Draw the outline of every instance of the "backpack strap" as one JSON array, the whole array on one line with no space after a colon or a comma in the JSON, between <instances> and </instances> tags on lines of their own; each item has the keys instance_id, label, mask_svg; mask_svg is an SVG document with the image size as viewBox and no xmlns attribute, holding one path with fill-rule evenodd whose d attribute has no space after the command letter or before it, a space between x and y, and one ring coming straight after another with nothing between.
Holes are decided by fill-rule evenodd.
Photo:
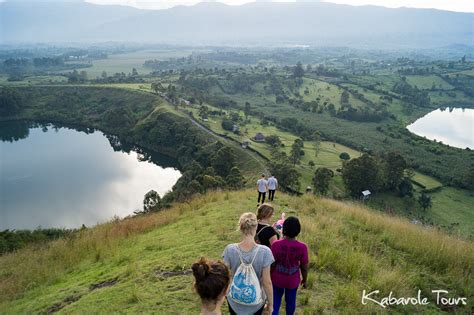
<instances>
[{"instance_id":1,"label":"backpack strap","mask_svg":"<svg viewBox=\"0 0 474 315\"><path fill-rule=\"evenodd\" d=\"M252 265L257 255L259 250L259 246L257 244L257 249L255 254L250 264L251 265Z\"/></svg>"},{"instance_id":2,"label":"backpack strap","mask_svg":"<svg viewBox=\"0 0 474 315\"><path fill-rule=\"evenodd\" d=\"M245 261L244 263L240 248L238 244L235 244L236 246L239 257L241 264L245 264Z\"/></svg>"},{"instance_id":3,"label":"backpack strap","mask_svg":"<svg viewBox=\"0 0 474 315\"><path fill-rule=\"evenodd\" d=\"M265 225L256 235L258 238L259 236L259 235L262 231L268 227L272 227L269 225Z\"/></svg>"}]
</instances>

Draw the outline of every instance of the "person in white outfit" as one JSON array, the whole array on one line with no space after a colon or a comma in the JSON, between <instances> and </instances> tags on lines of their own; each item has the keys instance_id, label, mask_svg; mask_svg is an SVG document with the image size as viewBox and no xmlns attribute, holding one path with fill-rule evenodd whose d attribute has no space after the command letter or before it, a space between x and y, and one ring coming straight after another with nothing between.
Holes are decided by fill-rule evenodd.
<instances>
[{"instance_id":1,"label":"person in white outfit","mask_svg":"<svg viewBox=\"0 0 474 315\"><path fill-rule=\"evenodd\" d=\"M271 174L268 180L268 186L269 194L268 199L271 201L273 201L275 193L276 190L278 186L278 182L276 178L272 175Z\"/></svg>"},{"instance_id":2,"label":"person in white outfit","mask_svg":"<svg viewBox=\"0 0 474 315\"><path fill-rule=\"evenodd\" d=\"M262 205L265 201L266 193L268 189L268 183L266 179L265 178L265 174L262 174L260 179L257 181L258 199L258 205L260 205L260 201L262 198Z\"/></svg>"}]
</instances>

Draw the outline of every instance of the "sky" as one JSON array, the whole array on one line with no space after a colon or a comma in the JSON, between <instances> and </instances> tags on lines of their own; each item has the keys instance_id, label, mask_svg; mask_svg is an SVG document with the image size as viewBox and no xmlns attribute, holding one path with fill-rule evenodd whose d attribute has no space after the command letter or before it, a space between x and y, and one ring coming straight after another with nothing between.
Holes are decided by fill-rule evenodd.
<instances>
[{"instance_id":1,"label":"sky","mask_svg":"<svg viewBox=\"0 0 474 315\"><path fill-rule=\"evenodd\" d=\"M376 5L390 7L394 8L401 7L426 8L432 8L444 10L463 12L474 12L474 0L322 0L328 2L353 5ZM163 9L172 7L178 5L192 5L202 1L200 0L85 0L88 2L99 4L113 4L128 5L139 8L146 9ZM213 0L212 1L225 3L229 5L239 5L256 1L254 0L221 0L217 1ZM276 1L289 2L302 1L309 2L313 2L310 0L278 0ZM272 1L270 0L257 0L260 1ZM320 0L315 0L313 1L317 2Z\"/></svg>"},{"instance_id":2,"label":"sky","mask_svg":"<svg viewBox=\"0 0 474 315\"><path fill-rule=\"evenodd\" d=\"M256 1L263 2L268 2L272 1L279 2L327 2L354 5L375 5L395 8L400 7L423 8L431 8L443 10L462 12L474 12L474 0L204 0L207 2L221 2L230 5L240 5ZM127 5L138 8L145 9L164 9L179 5L193 5L199 2L203 2L203 0L84 0L84 1L97 4L104 4ZM29 0L32 1L42 1L46 2L53 1L79 1L77 0ZM9 1L29 1L27 0L0 0L0 2Z\"/></svg>"}]
</instances>

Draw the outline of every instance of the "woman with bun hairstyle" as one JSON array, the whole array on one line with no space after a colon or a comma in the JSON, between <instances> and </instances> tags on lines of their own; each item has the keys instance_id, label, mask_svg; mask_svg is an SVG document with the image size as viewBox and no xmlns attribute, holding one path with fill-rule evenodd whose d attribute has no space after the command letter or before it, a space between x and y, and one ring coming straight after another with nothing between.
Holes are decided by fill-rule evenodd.
<instances>
[{"instance_id":1,"label":"woman with bun hairstyle","mask_svg":"<svg viewBox=\"0 0 474 315\"><path fill-rule=\"evenodd\" d=\"M247 305L240 303L232 298L231 291L227 294L227 298L230 314L248 315L253 314L263 314L264 310L270 314L273 312L273 289L271 281L270 268L274 260L271 250L267 246L256 244L255 239L258 222L255 214L249 212L241 215L239 222L239 229L241 233L241 240L239 243L229 244L225 249L223 253L223 258L225 262L230 268L233 275L235 275L237 270L242 263L252 266L259 281L261 291L261 302L254 305Z\"/></svg>"},{"instance_id":2,"label":"woman with bun hairstyle","mask_svg":"<svg viewBox=\"0 0 474 315\"><path fill-rule=\"evenodd\" d=\"M192 269L195 280L194 287L201 299L201 315L221 315L221 307L225 299L231 278L229 268L221 261L210 261L205 258L201 258L200 260L192 265Z\"/></svg>"}]
</instances>

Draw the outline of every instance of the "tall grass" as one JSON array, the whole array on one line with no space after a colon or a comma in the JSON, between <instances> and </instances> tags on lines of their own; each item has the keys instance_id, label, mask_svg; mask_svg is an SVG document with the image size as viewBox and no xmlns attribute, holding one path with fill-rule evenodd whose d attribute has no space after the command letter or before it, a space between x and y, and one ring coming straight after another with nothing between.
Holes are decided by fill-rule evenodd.
<instances>
[{"instance_id":1,"label":"tall grass","mask_svg":"<svg viewBox=\"0 0 474 315\"><path fill-rule=\"evenodd\" d=\"M336 301L345 301L354 306L354 311L362 311L359 295L353 295L353 289L359 292L363 289L378 290L386 294L392 291L399 296L413 296L419 288L429 297L433 289L446 289L456 295L468 297L469 303L472 307L473 288L474 247L472 242L454 237L433 229L428 229L415 225L404 219L374 212L354 203L345 203L328 199L321 199L310 196L305 196L295 201L302 221L302 239L307 242L317 262L315 271L327 270L336 274L350 283L349 287L341 288L343 294L337 295ZM352 300L347 302L352 295Z\"/></svg>"},{"instance_id":2,"label":"tall grass","mask_svg":"<svg viewBox=\"0 0 474 315\"><path fill-rule=\"evenodd\" d=\"M160 213L144 216L139 216L122 220L116 220L79 232L71 237L50 242L45 245L31 246L15 252L0 257L0 302L17 298L23 291L42 285L53 283L65 273L74 269L79 263L87 260L95 262L114 255L115 252L120 250L120 244L121 240L169 223L177 219L180 212L189 207L185 205L179 205L171 209Z\"/></svg>"},{"instance_id":3,"label":"tall grass","mask_svg":"<svg viewBox=\"0 0 474 315\"><path fill-rule=\"evenodd\" d=\"M360 304L361 290L380 290L384 297L392 290L396 296L416 296L418 288L429 298L432 289L447 289L456 296L467 296L469 305L455 310L459 313L468 313L473 306L473 283L474 247L471 241L458 239L438 231L411 224L408 220L370 211L357 203L345 203L312 196L292 197L279 192L275 206L278 212L284 211L298 216L302 223L302 232L299 238L308 244L310 251L310 276L307 290L300 292L299 305L302 314L329 313L357 314L362 313L380 313L378 306ZM84 231L72 238L54 241L44 245L22 249L17 252L0 257L0 303L19 298L33 288L50 285L68 276L68 272L78 270L94 270L95 266L116 259L127 265L126 274L119 277L122 286L135 286L139 278L146 285L150 285L150 273L160 258L181 257L177 261L168 261L181 269L190 267L184 261L190 262L198 258L197 253L217 258L215 248L239 239L234 227L240 214L255 208L254 190L244 190L236 192L210 192L156 214L112 221ZM125 245L134 246L141 234L156 228L162 229L167 238L181 240L177 243L143 243L146 252L155 251L153 255L135 259L118 255ZM162 305L169 303L192 309L187 292L175 294ZM415 307L391 308L392 313L419 313L440 311L433 305L429 310ZM149 303L147 293L132 287L132 297L134 302ZM189 246L195 247L194 254L188 254ZM167 280L163 280L163 288L168 288Z\"/></svg>"}]
</instances>

